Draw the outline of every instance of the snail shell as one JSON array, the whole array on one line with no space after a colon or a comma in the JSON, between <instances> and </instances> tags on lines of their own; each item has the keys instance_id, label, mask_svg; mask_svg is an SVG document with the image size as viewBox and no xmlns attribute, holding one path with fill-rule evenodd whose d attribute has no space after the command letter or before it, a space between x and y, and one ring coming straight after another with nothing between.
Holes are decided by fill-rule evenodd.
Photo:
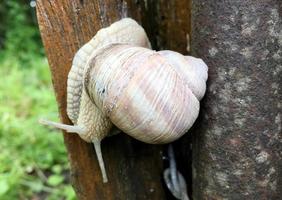
<instances>
[{"instance_id":1,"label":"snail shell","mask_svg":"<svg viewBox=\"0 0 282 200\"><path fill-rule=\"evenodd\" d=\"M40 122L72 132L78 133L83 140L93 143L96 151L103 177L103 181L107 182L106 172L101 152L100 143L103 138L107 136L114 125L127 134L141 141L148 143L167 143L175 140L182 136L193 124L199 114L199 102L204 95L206 88L207 72L208 68L202 60L189 56L185 56L172 51L161 51L157 52L150 49L150 43L143 28L131 19L125 18L98 32L95 37L86 44L76 53L71 70L68 77L67 98L67 114L74 124L73 126L47 121Z\"/></svg>"},{"instance_id":2,"label":"snail shell","mask_svg":"<svg viewBox=\"0 0 282 200\"><path fill-rule=\"evenodd\" d=\"M124 132L133 137L141 141L148 143L167 143L176 140L186 132L192 125L198 116L199 108L199 100L203 94L202 90L205 89L205 77L199 77L196 83L193 82L193 77L198 77L198 72L194 67L189 67L189 63L185 57L180 54L172 52L158 52L145 48L127 45L114 44L106 47L100 50L94 57L90 59L89 66L86 74L85 83L86 90L98 109L115 125ZM192 70L189 75L181 73L189 69ZM177 61L171 57L176 56Z\"/></svg>"}]
</instances>

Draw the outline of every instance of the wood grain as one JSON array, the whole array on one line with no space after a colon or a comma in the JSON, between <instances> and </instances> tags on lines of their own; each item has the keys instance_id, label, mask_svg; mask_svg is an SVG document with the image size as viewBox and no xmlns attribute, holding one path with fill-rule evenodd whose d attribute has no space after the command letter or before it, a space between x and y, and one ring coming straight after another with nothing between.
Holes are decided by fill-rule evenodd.
<instances>
[{"instance_id":1,"label":"wood grain","mask_svg":"<svg viewBox=\"0 0 282 200\"><path fill-rule=\"evenodd\" d=\"M105 184L102 183L100 172L92 145L88 144L83 141L76 135L64 134L64 137L71 165L71 172L72 182L79 199L165 199L161 181L162 165L161 152L162 154L161 146L148 145L134 140L123 134L106 139L102 143L102 149L109 178L109 183ZM59 108L61 122L71 124L66 114L66 85L67 75L71 65L72 59L76 51L86 42L102 27L104 27L121 18L125 13L126 6L120 1L109 0L105 1L76 0L72 1L62 0L58 1L48 0L37 1L37 13L40 30L52 74L52 79ZM137 8L132 7L129 9L133 11Z\"/></svg>"}]
</instances>

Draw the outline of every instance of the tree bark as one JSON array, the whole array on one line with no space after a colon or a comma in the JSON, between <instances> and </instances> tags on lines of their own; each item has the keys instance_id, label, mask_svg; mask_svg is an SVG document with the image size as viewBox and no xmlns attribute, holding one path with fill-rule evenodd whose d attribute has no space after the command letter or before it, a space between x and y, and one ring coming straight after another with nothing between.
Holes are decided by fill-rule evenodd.
<instances>
[{"instance_id":1,"label":"tree bark","mask_svg":"<svg viewBox=\"0 0 282 200\"><path fill-rule=\"evenodd\" d=\"M198 200L205 199L280 199L282 195L282 145L281 122L281 106L282 100L281 96L282 46L282 21L281 17L282 9L282 3L278 0L211 1L199 0L192 2L192 38L191 45L192 55L200 57L209 65L209 75L207 93L202 105L202 111L193 138L193 197Z\"/></svg>"},{"instance_id":2,"label":"tree bark","mask_svg":"<svg viewBox=\"0 0 282 200\"><path fill-rule=\"evenodd\" d=\"M162 146L154 145L149 145L133 140L124 134L105 139L102 143L102 150L110 183L104 184L102 182L100 171L92 145L84 142L78 136L65 133L64 138L68 153L71 166L71 174L73 186L79 199L140 199L165 199L165 196L161 180L163 168L162 165ZM37 0L37 14L42 38L50 66L53 83L59 108L61 122L71 124L66 113L66 85L68 72L71 66L72 59L76 51L85 43L91 39L100 28L107 26L125 16L127 11L131 17L141 21L140 7L132 2L126 2L115 0L97 1L85 0L75 0L71 1L63 0L58 1L48 0Z\"/></svg>"}]
</instances>

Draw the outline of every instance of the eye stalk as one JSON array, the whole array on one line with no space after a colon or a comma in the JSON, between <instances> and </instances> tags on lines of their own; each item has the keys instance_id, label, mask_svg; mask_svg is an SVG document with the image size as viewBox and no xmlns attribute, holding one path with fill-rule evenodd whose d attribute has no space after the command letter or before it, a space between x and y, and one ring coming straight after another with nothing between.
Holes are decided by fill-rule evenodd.
<instances>
[{"instance_id":1,"label":"eye stalk","mask_svg":"<svg viewBox=\"0 0 282 200\"><path fill-rule=\"evenodd\" d=\"M74 133L78 133L76 134L81 135L86 134L86 130L82 127L78 125L68 125L61 123L51 121L44 119L39 119L39 123L45 125L46 125L60 129L65 130L67 132Z\"/></svg>"},{"instance_id":2,"label":"eye stalk","mask_svg":"<svg viewBox=\"0 0 282 200\"><path fill-rule=\"evenodd\" d=\"M101 141L97 139L93 139L92 143L93 143L95 150L97 156L100 169L102 174L103 182L103 183L107 183L108 181L108 180L105 167L102 155L101 146Z\"/></svg>"},{"instance_id":3,"label":"eye stalk","mask_svg":"<svg viewBox=\"0 0 282 200\"><path fill-rule=\"evenodd\" d=\"M82 126L78 125L68 125L56 122L51 121L44 119L39 119L39 123L45 125L60 129L70 133L76 133L80 136L86 135L87 133L87 131ZM102 174L103 182L107 184L108 180L107 176L103 159L101 149L101 140L97 138L93 138L92 142L94 146L98 161L100 169Z\"/></svg>"}]
</instances>

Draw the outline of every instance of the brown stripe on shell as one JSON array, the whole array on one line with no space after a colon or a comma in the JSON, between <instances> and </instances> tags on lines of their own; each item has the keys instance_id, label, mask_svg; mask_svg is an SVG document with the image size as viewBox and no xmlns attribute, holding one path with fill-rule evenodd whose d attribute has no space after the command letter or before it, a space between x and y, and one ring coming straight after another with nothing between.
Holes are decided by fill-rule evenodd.
<instances>
[{"instance_id":1,"label":"brown stripe on shell","mask_svg":"<svg viewBox=\"0 0 282 200\"><path fill-rule=\"evenodd\" d=\"M112 77L109 81L108 87L111 91L108 96L104 99L104 103L105 107L108 111L107 113L109 114L117 103L118 99L120 99L120 97L124 92L130 83L131 80L138 72L139 63L136 63L136 58L142 59L147 57L153 53L150 50L142 48L136 47L126 47L128 48L124 50L122 54L122 58L117 60L120 60L120 68L116 68L118 69L113 73L111 77ZM113 105L114 106L109 106L109 105ZM129 56L125 55L129 54ZM127 53L130 52L132 53Z\"/></svg>"},{"instance_id":2,"label":"brown stripe on shell","mask_svg":"<svg viewBox=\"0 0 282 200\"><path fill-rule=\"evenodd\" d=\"M106 47L108 48L104 48L102 53L98 55L95 59L93 58L91 62L91 68L88 73L87 78L89 81L91 78L90 84L86 83L87 87L90 92L91 90L90 95L100 109L105 112L106 108L104 108L104 97L110 95L110 93L108 93L108 88L110 83L113 78L114 74L117 69L116 69L112 67L121 68L121 63L113 63L119 61L119 59L120 55L124 54L123 51L128 46L124 45L114 44ZM116 82L118 81L113 81Z\"/></svg>"},{"instance_id":3,"label":"brown stripe on shell","mask_svg":"<svg viewBox=\"0 0 282 200\"><path fill-rule=\"evenodd\" d=\"M105 47L102 52L92 59L86 72L87 76L85 84L91 98L103 113L110 118L113 123L123 131L139 140L149 143L166 143L175 140L184 134L193 124L199 112L199 103L197 99L170 63L162 55L147 49L125 45L116 44ZM105 94L101 94L101 89L104 89Z\"/></svg>"},{"instance_id":4,"label":"brown stripe on shell","mask_svg":"<svg viewBox=\"0 0 282 200\"><path fill-rule=\"evenodd\" d=\"M160 59L158 59L154 62L152 62L152 56L139 66L135 76L130 82L128 87L122 96L120 96L120 100L114 109L110 116L112 122L122 130L132 136L140 140L151 143L168 142L175 139L175 137L180 137L193 124L188 122L188 128L186 122L183 127L179 126L184 119L177 119L173 116L178 116L179 113L174 113L170 112L174 107L181 114L182 110L187 108L192 109L188 105L195 105L195 110L192 117L195 120L198 113L198 102L197 100L188 88L184 88L180 93L186 94L192 98L190 98L191 102L186 102L189 100L185 99L178 103L176 98L173 102L177 106L165 108L170 101L166 102L163 102L164 96L158 97L153 85L146 85L146 83L152 82L152 84L159 78L161 74L169 76L173 75L177 86L171 86L173 87L180 88L184 85L174 71L168 68L164 62ZM151 112L158 113L157 119L158 121L162 120L166 126L164 127L154 127L159 124L153 120L152 121L141 114L136 112L139 108L133 107L137 105L130 104L133 97L129 96L135 92L141 92L146 101L153 103L152 106ZM153 74L153 69L158 67L159 69L154 73L158 74ZM182 107L178 107L184 102L187 103ZM151 76L152 80L145 80ZM156 103L151 102L155 98ZM174 117L173 121L170 117ZM161 107L163 105L163 110Z\"/></svg>"},{"instance_id":5,"label":"brown stripe on shell","mask_svg":"<svg viewBox=\"0 0 282 200\"><path fill-rule=\"evenodd\" d=\"M91 70L91 80L92 85L88 86L92 93L92 97L98 106L106 114L110 113L115 105L117 100L127 86L129 81L134 75L136 71L136 65L128 62L132 61L131 57L142 57L141 53L144 54L144 51L150 54L152 54L150 50L139 47L133 47L126 45L112 45L112 46L104 50L103 54L101 54L96 58L96 62L91 64L96 66ZM103 94L100 92L103 91Z\"/></svg>"}]
</instances>

